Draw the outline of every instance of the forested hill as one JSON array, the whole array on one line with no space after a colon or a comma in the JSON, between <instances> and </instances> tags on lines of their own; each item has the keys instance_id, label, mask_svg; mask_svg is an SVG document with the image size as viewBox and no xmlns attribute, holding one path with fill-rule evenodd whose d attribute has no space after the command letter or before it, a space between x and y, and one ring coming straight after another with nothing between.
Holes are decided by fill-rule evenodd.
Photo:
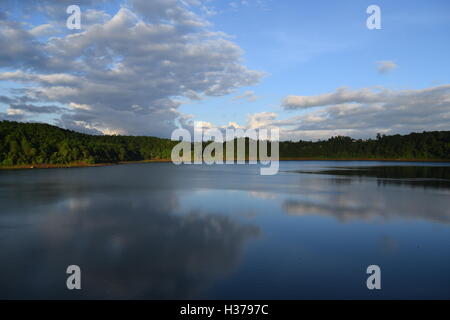
<instances>
[{"instance_id":1,"label":"forested hill","mask_svg":"<svg viewBox=\"0 0 450 320\"><path fill-rule=\"evenodd\" d=\"M88 164L133 161L170 159L171 149L179 142L153 137L87 135L45 124L0 121L0 166L12 166L23 165L84 163ZM366 140L355 140L349 137L333 137L325 141L311 142L302 141L296 142L280 142L280 158L285 159L305 158L324 159L384 159L419 160L450 160L450 131L433 132L413 133L408 135L378 136L374 139Z\"/></svg>"},{"instance_id":2,"label":"forested hill","mask_svg":"<svg viewBox=\"0 0 450 320\"><path fill-rule=\"evenodd\" d=\"M37 123L24 123L5 121L0 121L0 166L10 166L26 164L59 164L82 163L90 164L99 163L110 163L126 161L137 161L147 159L170 159L172 147L178 143L174 141L152 137L111 136L95 135L89 135L63 129L52 125Z\"/></svg>"}]
</instances>

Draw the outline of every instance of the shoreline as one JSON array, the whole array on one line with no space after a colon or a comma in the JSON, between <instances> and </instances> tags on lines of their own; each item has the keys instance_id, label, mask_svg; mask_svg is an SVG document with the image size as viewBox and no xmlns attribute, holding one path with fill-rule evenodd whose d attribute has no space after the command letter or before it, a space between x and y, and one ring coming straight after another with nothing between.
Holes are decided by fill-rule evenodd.
<instances>
[{"instance_id":1,"label":"shoreline","mask_svg":"<svg viewBox=\"0 0 450 320\"><path fill-rule=\"evenodd\" d=\"M11 170L34 169L45 169L68 168L102 167L106 166L121 165L133 164L156 163L167 163L173 161L170 159L156 159L152 160L130 161L125 162L105 163L98 163L92 164L81 162L66 164L36 164L8 166L0 166L0 170ZM441 163L449 163L450 160L428 159L388 159L384 158L380 159L368 158L330 158L326 159L322 158L306 158L282 158L278 161L349 161L357 161L380 162L418 162Z\"/></svg>"},{"instance_id":2,"label":"shoreline","mask_svg":"<svg viewBox=\"0 0 450 320\"><path fill-rule=\"evenodd\" d=\"M68 168L76 168L95 167L99 167L119 165L134 164L144 163L163 162L170 162L172 160L162 159L160 160L151 160L133 161L125 162L103 163L98 163L92 164L81 162L72 163L66 164L29 164L10 166L0 166L0 170L10 170L33 169L45 169Z\"/></svg>"},{"instance_id":3,"label":"shoreline","mask_svg":"<svg viewBox=\"0 0 450 320\"><path fill-rule=\"evenodd\" d=\"M281 158L280 161L361 161L384 162L430 162L430 163L434 162L443 163L450 162L450 159L447 160L443 159L402 159L380 158L310 158L304 157L306 158Z\"/></svg>"}]
</instances>

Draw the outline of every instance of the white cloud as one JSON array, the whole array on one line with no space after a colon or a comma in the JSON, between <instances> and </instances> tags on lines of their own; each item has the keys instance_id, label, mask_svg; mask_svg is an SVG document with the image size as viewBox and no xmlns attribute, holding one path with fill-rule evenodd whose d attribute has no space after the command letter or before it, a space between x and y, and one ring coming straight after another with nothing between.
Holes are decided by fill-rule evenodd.
<instances>
[{"instance_id":1,"label":"white cloud","mask_svg":"<svg viewBox=\"0 0 450 320\"><path fill-rule=\"evenodd\" d=\"M319 105L321 108L310 110L300 115L281 121L274 120L269 124L283 126L285 136L297 137L301 138L308 137L313 139L326 138L336 135L349 135L355 138L362 138L373 137L377 132L393 134L437 130L450 130L450 84L414 90L390 90L386 89L376 90L366 88L358 90L338 89L334 92L322 95L288 100L289 104L284 104L285 109L302 109Z\"/></svg>"},{"instance_id":2,"label":"white cloud","mask_svg":"<svg viewBox=\"0 0 450 320\"><path fill-rule=\"evenodd\" d=\"M240 8L247 7L253 7L264 10L268 10L269 2L272 0L235 0L229 2L229 6L232 10L236 10Z\"/></svg>"},{"instance_id":3,"label":"white cloud","mask_svg":"<svg viewBox=\"0 0 450 320\"><path fill-rule=\"evenodd\" d=\"M79 32L56 36L44 41L37 41L35 36L40 29L25 30L22 24L9 20L0 20L0 42L12 44L0 50L0 67L7 67L16 71L0 73L0 80L17 82L26 85L23 89L24 97L48 104L53 103L68 106L67 112L57 116L57 124L73 129L91 132L121 132L138 135L154 135L168 137L178 122L186 124L188 118L177 110L183 99L200 100L206 97L223 96L234 92L239 88L256 84L262 76L261 72L250 70L241 64L242 50L225 35L210 29L209 22L195 12L203 2L192 1L160 0L150 1L130 0L130 8L122 7L112 18L99 9L89 9L87 17L88 27ZM52 17L57 13L51 6L54 2L47 0L40 3L31 0L30 4Z\"/></svg>"},{"instance_id":4,"label":"white cloud","mask_svg":"<svg viewBox=\"0 0 450 320\"><path fill-rule=\"evenodd\" d=\"M263 112L254 114L248 116L247 121L247 127L251 129L255 129L262 128L270 127L274 122L277 116L277 114L272 112Z\"/></svg>"},{"instance_id":5,"label":"white cloud","mask_svg":"<svg viewBox=\"0 0 450 320\"><path fill-rule=\"evenodd\" d=\"M257 100L258 98L255 94L254 92L249 90L244 92L240 95L238 95L232 98L233 101L244 100L248 102L253 102Z\"/></svg>"},{"instance_id":6,"label":"white cloud","mask_svg":"<svg viewBox=\"0 0 450 320\"><path fill-rule=\"evenodd\" d=\"M49 24L43 24L33 28L30 30L30 34L35 37L46 36L53 34L55 28L53 25Z\"/></svg>"},{"instance_id":7,"label":"white cloud","mask_svg":"<svg viewBox=\"0 0 450 320\"><path fill-rule=\"evenodd\" d=\"M225 129L242 129L245 127L240 126L238 123L234 122L229 122L227 126L224 126Z\"/></svg>"},{"instance_id":8,"label":"white cloud","mask_svg":"<svg viewBox=\"0 0 450 320\"><path fill-rule=\"evenodd\" d=\"M377 64L377 68L378 72L384 74L388 73L393 70L397 68L398 66L395 62L391 61L378 61Z\"/></svg>"},{"instance_id":9,"label":"white cloud","mask_svg":"<svg viewBox=\"0 0 450 320\"><path fill-rule=\"evenodd\" d=\"M79 104L71 102L70 101L69 106L70 108L82 110L88 111L92 110L91 106L84 104Z\"/></svg>"},{"instance_id":10,"label":"white cloud","mask_svg":"<svg viewBox=\"0 0 450 320\"><path fill-rule=\"evenodd\" d=\"M388 101L400 103L408 99L424 99L429 93L447 91L450 85L444 85L442 86L435 87L419 90L404 90L396 91L380 88L376 89L370 88L365 88L357 90L353 90L345 87L341 88L337 88L334 92L313 96L302 96L288 95L282 102L283 108L287 110L304 109L315 107L351 103L375 103Z\"/></svg>"},{"instance_id":11,"label":"white cloud","mask_svg":"<svg viewBox=\"0 0 450 320\"><path fill-rule=\"evenodd\" d=\"M8 108L7 110L7 114L10 115L21 115L25 113L23 110L17 109Z\"/></svg>"},{"instance_id":12,"label":"white cloud","mask_svg":"<svg viewBox=\"0 0 450 320\"><path fill-rule=\"evenodd\" d=\"M327 139L332 136L341 135L350 136L354 138L373 138L377 133L392 134L406 134L412 132L417 132L437 130L450 130L450 84L413 90L396 90L363 88L359 90L352 90L348 88L339 88L334 92L316 96L292 96L296 99L284 99L284 108L302 110L301 114L282 119L280 114L272 112L263 112L249 115L246 124L242 127L246 129L250 128L254 129L279 127L281 140L310 140ZM314 109L306 109L311 107L318 107Z\"/></svg>"}]
</instances>

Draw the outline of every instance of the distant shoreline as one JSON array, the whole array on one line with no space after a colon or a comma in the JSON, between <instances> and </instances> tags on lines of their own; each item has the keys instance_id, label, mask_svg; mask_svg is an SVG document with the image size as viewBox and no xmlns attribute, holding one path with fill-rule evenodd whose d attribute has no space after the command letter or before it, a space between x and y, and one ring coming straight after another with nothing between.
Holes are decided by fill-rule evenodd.
<instances>
[{"instance_id":1,"label":"distant shoreline","mask_svg":"<svg viewBox=\"0 0 450 320\"><path fill-rule=\"evenodd\" d=\"M360 161L393 162L450 162L450 159L399 159L381 158L377 159L373 158L310 158L304 157L306 158L281 158L280 161Z\"/></svg>"},{"instance_id":2,"label":"distant shoreline","mask_svg":"<svg viewBox=\"0 0 450 320\"><path fill-rule=\"evenodd\" d=\"M171 155L179 144L179 141L162 138L141 136L89 135L41 123L24 123L4 120L0 122L0 169L62 168L81 167L96 167L116 164L158 162L170 162ZM411 133L407 135L395 135L387 136L378 134L376 139L358 140L343 136L332 136L328 140L310 141L280 141L277 154L282 161L377 161L434 162L450 162L450 131L425 131L421 133ZM235 138L222 144L223 152L232 145L236 151L240 145L245 147L245 157L257 158L258 153L250 153L250 148L258 144L258 140L254 140L247 138ZM127 159L156 159L152 160L121 162ZM210 141L203 141L202 148L206 148ZM190 143L190 150L194 146Z\"/></svg>"},{"instance_id":3,"label":"distant shoreline","mask_svg":"<svg viewBox=\"0 0 450 320\"><path fill-rule=\"evenodd\" d=\"M101 167L107 166L120 165L133 164L156 163L163 163L172 162L172 159L156 159L154 160L130 161L125 162L105 163L98 163L92 164L80 162L75 163L63 164L33 164L9 166L0 166L0 170L9 170L32 169L44 169L67 168ZM357 161L380 162L418 162L441 163L449 163L450 160L428 159L392 159L354 158L330 158L326 159L322 158L306 158L282 158L278 161L349 161Z\"/></svg>"},{"instance_id":4,"label":"distant shoreline","mask_svg":"<svg viewBox=\"0 0 450 320\"><path fill-rule=\"evenodd\" d=\"M93 164L80 162L65 164L27 164L11 166L0 166L0 170L9 170L32 169L44 169L67 168L73 168L96 167L100 167L117 165L130 164L144 163L161 162L171 162L171 160L162 159L158 160L154 160L132 161L126 162L104 163L97 163Z\"/></svg>"}]
</instances>

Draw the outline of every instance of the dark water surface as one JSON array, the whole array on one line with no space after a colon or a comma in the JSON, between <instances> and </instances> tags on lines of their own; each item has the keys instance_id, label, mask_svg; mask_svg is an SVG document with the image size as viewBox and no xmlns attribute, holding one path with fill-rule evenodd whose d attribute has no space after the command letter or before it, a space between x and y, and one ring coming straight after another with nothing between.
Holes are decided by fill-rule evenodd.
<instances>
[{"instance_id":1,"label":"dark water surface","mask_svg":"<svg viewBox=\"0 0 450 320\"><path fill-rule=\"evenodd\" d=\"M378 298L450 298L450 164L309 161L305 162L282 162L279 174L274 176L260 176L258 165L175 166L169 163L156 163L89 168L6 171L0 171L0 298L128 298L168 299L188 298L229 299ZM80 265L82 272L82 291L69 291L66 287L66 267L73 264ZM371 264L380 265L382 274L382 290L369 291L366 286L366 268Z\"/></svg>"}]
</instances>

